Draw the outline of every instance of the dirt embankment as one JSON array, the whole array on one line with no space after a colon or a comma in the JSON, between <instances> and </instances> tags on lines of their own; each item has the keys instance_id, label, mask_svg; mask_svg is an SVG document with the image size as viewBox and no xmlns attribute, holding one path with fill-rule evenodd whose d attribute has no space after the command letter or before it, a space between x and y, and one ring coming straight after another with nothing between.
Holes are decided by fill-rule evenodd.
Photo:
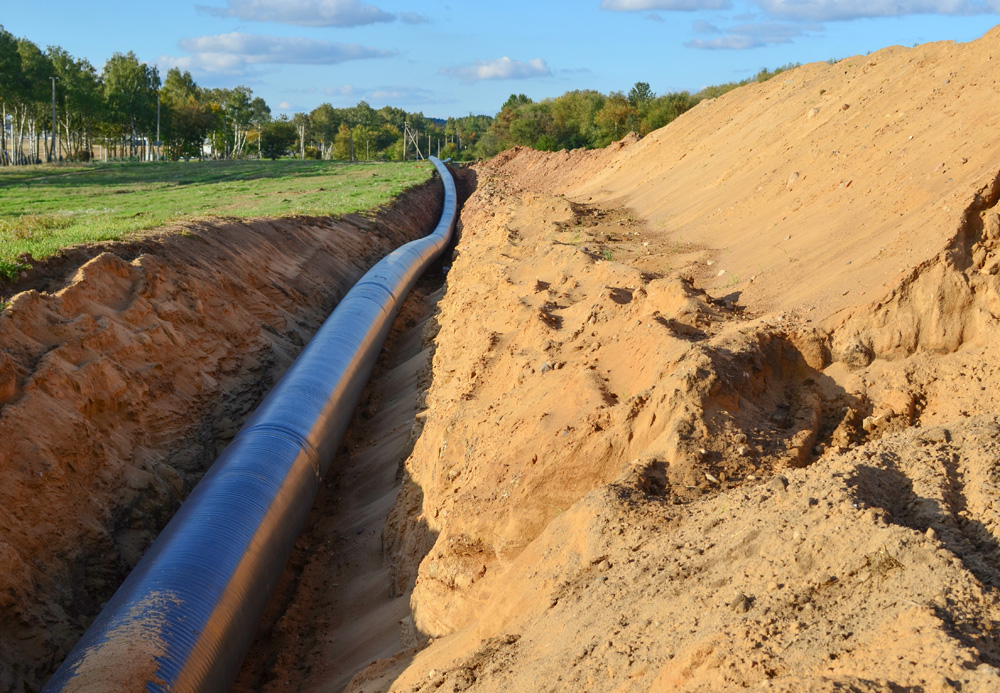
<instances>
[{"instance_id":1,"label":"dirt embankment","mask_svg":"<svg viewBox=\"0 0 1000 693\"><path fill-rule=\"evenodd\" d=\"M385 548L394 579L387 589L408 596L422 643L360 671L348 690L857 690L996 690L1000 685L1000 444L998 340L1000 336L1000 142L993 134L1000 125L1000 28L974 43L894 48L829 64L812 64L706 103L659 132L597 152L541 153L515 149L478 168L479 187L462 212L463 232L439 311L433 374L399 499L386 527Z\"/></svg>"},{"instance_id":2,"label":"dirt embankment","mask_svg":"<svg viewBox=\"0 0 1000 693\"><path fill-rule=\"evenodd\" d=\"M36 287L13 295L0 315L0 573L0 690L37 690L58 664L216 456L342 296L369 266L391 249L426 232L440 214L440 183L430 182L368 217L304 218L237 223L223 220L168 230L140 241L76 248L42 265L23 282Z\"/></svg>"}]
</instances>

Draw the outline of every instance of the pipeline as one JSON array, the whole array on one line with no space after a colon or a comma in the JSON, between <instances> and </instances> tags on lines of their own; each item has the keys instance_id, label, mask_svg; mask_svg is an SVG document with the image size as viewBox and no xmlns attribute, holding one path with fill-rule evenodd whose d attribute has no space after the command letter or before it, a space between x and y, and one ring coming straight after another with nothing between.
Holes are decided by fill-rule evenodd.
<instances>
[{"instance_id":1,"label":"pipeline","mask_svg":"<svg viewBox=\"0 0 1000 693\"><path fill-rule=\"evenodd\" d=\"M235 680L258 625L363 390L402 301L427 267L441 254L450 240L456 222L457 202L454 182L444 163L431 156L445 187L442 218L433 232L390 253L365 274L349 292L190 495L46 685L44 691L132 691L227 691Z\"/></svg>"}]
</instances>

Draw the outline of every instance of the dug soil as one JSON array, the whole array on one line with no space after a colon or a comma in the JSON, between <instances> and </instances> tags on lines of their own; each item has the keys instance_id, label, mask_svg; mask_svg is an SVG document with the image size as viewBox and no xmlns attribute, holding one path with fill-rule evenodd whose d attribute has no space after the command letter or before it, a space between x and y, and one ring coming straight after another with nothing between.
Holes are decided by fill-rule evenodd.
<instances>
[{"instance_id":1,"label":"dug soil","mask_svg":"<svg viewBox=\"0 0 1000 693\"><path fill-rule=\"evenodd\" d=\"M243 222L216 220L157 232L134 241L76 247L39 264L14 286L0 286L0 537L0 691L38 691L217 455L345 293L371 265L395 247L427 233L441 215L441 184L434 180L401 196L390 206L369 214L330 218L297 218Z\"/></svg>"},{"instance_id":2,"label":"dug soil","mask_svg":"<svg viewBox=\"0 0 1000 693\"><path fill-rule=\"evenodd\" d=\"M545 153L515 148L475 168L479 186L461 212L462 235L423 344L434 342L429 376L418 380L410 452L399 468L397 499L379 536L383 563L368 572L372 608L332 597L353 567L319 550L335 537L315 518L313 539L303 539L299 589L289 588L272 633L287 646L243 680L249 690L339 690L345 673L332 667L350 643L354 663L367 628L394 629L398 649L386 656L386 638L367 650L371 662L346 685L348 691L722 691L748 688L771 691L1000 691L1000 231L1000 28L971 44L939 43L808 65L706 102L644 139L628 138L602 151ZM371 533L372 526L358 521L338 531ZM376 421L368 436L373 442L390 429Z\"/></svg>"},{"instance_id":3,"label":"dug soil","mask_svg":"<svg viewBox=\"0 0 1000 693\"><path fill-rule=\"evenodd\" d=\"M1000 691L1000 215L1000 28L971 44L938 43L807 65L703 103L663 129L592 153L512 150L474 168L478 186L461 211L461 239L450 260L443 293L426 285L395 330L396 355L385 360L287 572L237 688L241 690L475 691L900 691ZM19 336L0 352L2 416L1 670L33 686L153 534L154 517L176 503L304 336L299 330L304 279L292 240L246 246L255 259L228 304L213 297L232 280L217 271L230 246L197 231L183 257L191 278L167 276L158 255L92 260L102 279L88 283L88 265L56 294L22 293L0 317L0 332ZM244 311L258 327L233 326Z\"/></svg>"}]
</instances>

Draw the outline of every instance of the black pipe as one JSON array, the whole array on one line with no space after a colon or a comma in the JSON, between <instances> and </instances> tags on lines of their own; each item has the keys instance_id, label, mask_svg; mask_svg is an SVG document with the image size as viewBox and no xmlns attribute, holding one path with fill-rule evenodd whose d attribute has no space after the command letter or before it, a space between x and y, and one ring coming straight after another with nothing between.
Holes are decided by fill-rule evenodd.
<instances>
[{"instance_id":1,"label":"black pipe","mask_svg":"<svg viewBox=\"0 0 1000 693\"><path fill-rule=\"evenodd\" d=\"M235 680L264 611L376 361L400 305L421 274L445 250L455 226L457 206L454 181L443 163L431 156L444 184L445 198L441 219L432 234L396 249L368 271L350 291L190 495L47 684L44 691L216 691L227 690Z\"/></svg>"}]
</instances>

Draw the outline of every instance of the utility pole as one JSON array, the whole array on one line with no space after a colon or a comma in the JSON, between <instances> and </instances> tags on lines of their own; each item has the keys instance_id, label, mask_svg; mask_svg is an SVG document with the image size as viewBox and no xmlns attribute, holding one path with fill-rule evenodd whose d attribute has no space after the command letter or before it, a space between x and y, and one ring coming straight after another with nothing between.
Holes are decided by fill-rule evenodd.
<instances>
[{"instance_id":1,"label":"utility pole","mask_svg":"<svg viewBox=\"0 0 1000 693\"><path fill-rule=\"evenodd\" d=\"M408 149L408 143L412 142L416 151L416 156L423 160L423 156L420 151L419 142L419 132L410 129L407 122L404 122L404 144L403 159L406 160L406 156Z\"/></svg>"},{"instance_id":2,"label":"utility pole","mask_svg":"<svg viewBox=\"0 0 1000 693\"><path fill-rule=\"evenodd\" d=\"M51 141L49 162L54 163L56 159L55 143L56 135L56 94L55 83L58 77L54 76L50 78L52 81L52 122Z\"/></svg>"}]
</instances>

